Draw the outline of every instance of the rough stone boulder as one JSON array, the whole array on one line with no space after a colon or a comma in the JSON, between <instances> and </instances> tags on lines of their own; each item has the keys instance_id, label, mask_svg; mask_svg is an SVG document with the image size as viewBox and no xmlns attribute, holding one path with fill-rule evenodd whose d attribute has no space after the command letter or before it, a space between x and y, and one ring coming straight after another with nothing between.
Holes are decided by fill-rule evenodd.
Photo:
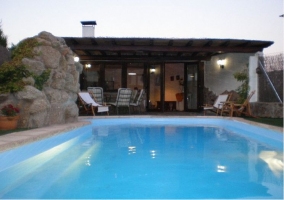
<instances>
[{"instance_id":1,"label":"rough stone boulder","mask_svg":"<svg viewBox=\"0 0 284 200\"><path fill-rule=\"evenodd\" d=\"M37 36L33 37L41 44L33 49L35 54L34 58L26 58L22 59L22 63L26 65L28 70L37 75L41 75L46 69L50 69L50 75L48 80L44 85L41 91L33 86L35 82L32 77L26 78L22 81L26 84L23 90L13 94L0 94L0 107L11 103L18 106L20 109L20 117L18 125L18 128L34 128L58 124L74 122L78 120L78 108L76 104L77 94L79 91L79 76L82 72L83 66L79 63L75 63L73 58L74 54L62 38L56 37L47 32L41 32Z\"/></svg>"}]
</instances>

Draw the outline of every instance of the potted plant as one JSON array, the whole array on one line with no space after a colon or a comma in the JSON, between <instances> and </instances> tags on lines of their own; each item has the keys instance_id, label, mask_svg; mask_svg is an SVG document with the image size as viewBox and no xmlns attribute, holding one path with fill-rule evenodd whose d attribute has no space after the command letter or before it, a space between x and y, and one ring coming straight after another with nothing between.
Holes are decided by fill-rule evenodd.
<instances>
[{"instance_id":1,"label":"potted plant","mask_svg":"<svg viewBox=\"0 0 284 200\"><path fill-rule=\"evenodd\" d=\"M7 130L16 129L17 127L18 120L19 118L18 114L20 110L16 107L11 104L10 104L3 107L2 106L1 112L2 116L0 116L0 130Z\"/></svg>"}]
</instances>

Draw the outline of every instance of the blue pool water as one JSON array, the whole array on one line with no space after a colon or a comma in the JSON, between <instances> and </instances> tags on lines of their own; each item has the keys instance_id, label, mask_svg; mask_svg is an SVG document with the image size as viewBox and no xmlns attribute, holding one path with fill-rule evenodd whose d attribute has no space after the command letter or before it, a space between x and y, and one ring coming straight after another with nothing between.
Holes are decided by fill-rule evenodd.
<instances>
[{"instance_id":1,"label":"blue pool water","mask_svg":"<svg viewBox=\"0 0 284 200\"><path fill-rule=\"evenodd\" d=\"M280 133L234 121L222 119L186 118L120 118L116 119L94 119L90 125L12 150L0 154L0 198L115 198L227 198L254 198L258 199L283 198L283 135Z\"/></svg>"}]
</instances>

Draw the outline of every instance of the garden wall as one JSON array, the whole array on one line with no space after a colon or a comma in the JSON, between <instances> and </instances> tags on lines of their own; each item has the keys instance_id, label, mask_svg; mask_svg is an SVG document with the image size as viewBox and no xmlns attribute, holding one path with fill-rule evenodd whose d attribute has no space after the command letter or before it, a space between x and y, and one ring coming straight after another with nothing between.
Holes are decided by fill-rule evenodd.
<instances>
[{"instance_id":1,"label":"garden wall","mask_svg":"<svg viewBox=\"0 0 284 200\"><path fill-rule=\"evenodd\" d=\"M250 102L252 114L257 117L275 118L283 118L283 105L282 103L272 102L252 102L251 104Z\"/></svg>"}]
</instances>

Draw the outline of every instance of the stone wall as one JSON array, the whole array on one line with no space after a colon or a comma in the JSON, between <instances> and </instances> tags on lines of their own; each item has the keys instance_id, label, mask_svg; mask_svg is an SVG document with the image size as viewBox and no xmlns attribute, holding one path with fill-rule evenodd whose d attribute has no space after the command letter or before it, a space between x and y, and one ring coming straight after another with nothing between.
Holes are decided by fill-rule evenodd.
<instances>
[{"instance_id":1,"label":"stone wall","mask_svg":"<svg viewBox=\"0 0 284 200\"><path fill-rule=\"evenodd\" d=\"M252 102L254 103L250 103L251 109L252 114L257 117L277 118L283 118L283 105L282 103L274 102Z\"/></svg>"},{"instance_id":2,"label":"stone wall","mask_svg":"<svg viewBox=\"0 0 284 200\"><path fill-rule=\"evenodd\" d=\"M47 126L55 124L60 124L78 121L78 108L76 104L77 94L79 91L79 74L82 73L83 65L74 62L73 53L62 38L56 37L47 32L41 32L35 37L41 45L34 48L35 56L32 58L23 58L22 63L28 66L28 70L38 75L40 75L45 69L50 69L51 71L49 79L45 84L42 91L39 90L34 87L34 81L32 77L24 80L26 85L22 91L11 94L0 94L0 107L9 104L17 105L20 109L20 119L18 123L18 128L34 128Z\"/></svg>"}]
</instances>

